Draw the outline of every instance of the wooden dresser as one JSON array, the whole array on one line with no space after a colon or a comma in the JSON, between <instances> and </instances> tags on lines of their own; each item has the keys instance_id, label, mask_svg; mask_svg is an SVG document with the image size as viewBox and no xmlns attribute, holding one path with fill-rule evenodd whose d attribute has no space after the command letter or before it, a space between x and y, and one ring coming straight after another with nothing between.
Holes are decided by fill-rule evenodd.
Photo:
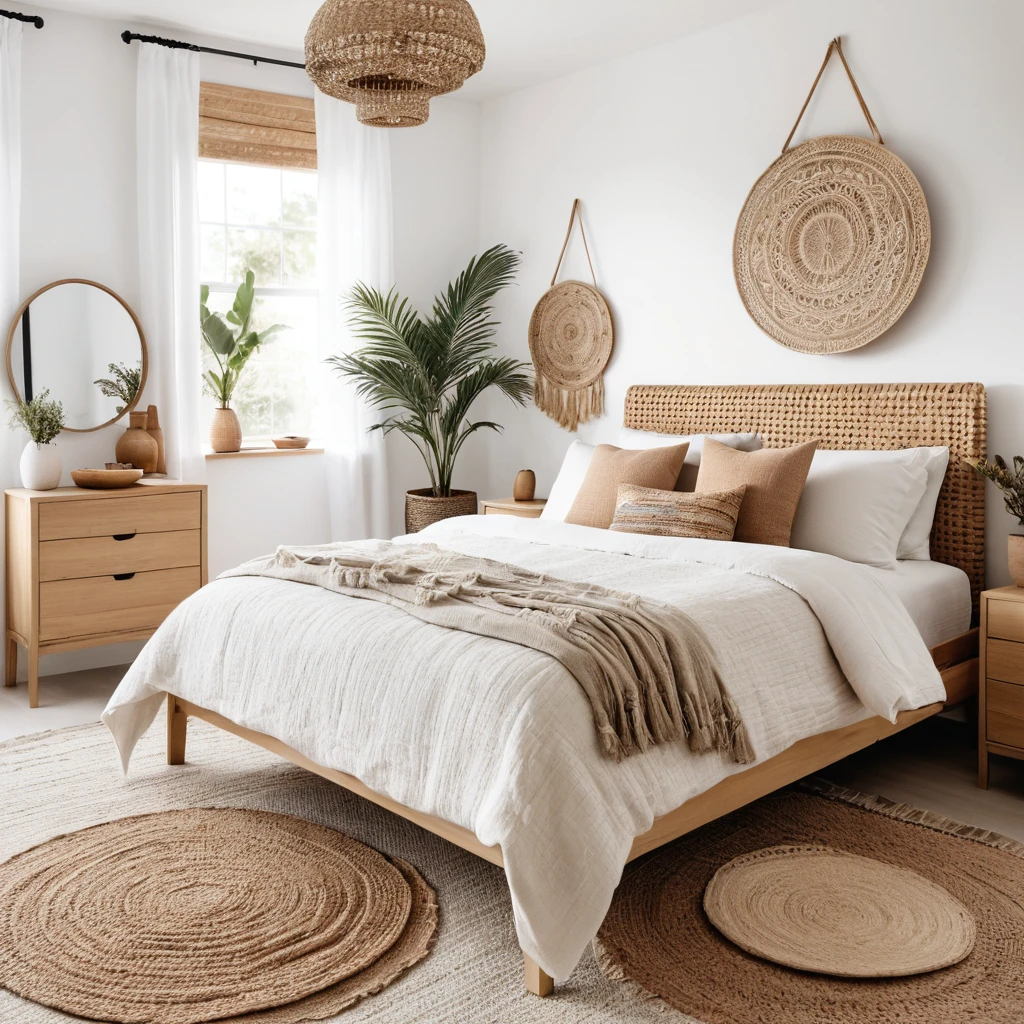
<instances>
[{"instance_id":1,"label":"wooden dresser","mask_svg":"<svg viewBox=\"0 0 1024 1024\"><path fill-rule=\"evenodd\" d=\"M979 705L979 787L988 788L989 757L992 752L1024 760L1024 588L1011 586L982 592L981 597Z\"/></svg>"},{"instance_id":2,"label":"wooden dresser","mask_svg":"<svg viewBox=\"0 0 1024 1024\"><path fill-rule=\"evenodd\" d=\"M6 686L15 686L18 643L27 648L29 705L38 707L39 655L149 637L181 601L207 583L207 486L161 481L144 481L130 488L104 491L66 487L48 491L5 490L6 532Z\"/></svg>"}]
</instances>

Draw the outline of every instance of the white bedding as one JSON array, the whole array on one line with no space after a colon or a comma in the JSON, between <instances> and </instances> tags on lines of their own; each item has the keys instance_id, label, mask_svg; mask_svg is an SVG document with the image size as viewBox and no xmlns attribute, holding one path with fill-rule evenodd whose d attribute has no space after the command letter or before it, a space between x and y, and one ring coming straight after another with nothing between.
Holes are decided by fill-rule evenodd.
<instances>
[{"instance_id":1,"label":"white bedding","mask_svg":"<svg viewBox=\"0 0 1024 1024\"><path fill-rule=\"evenodd\" d=\"M491 638L446 630L379 603L350 599L319 588L270 579L245 577L217 580L181 604L152 638L116 690L103 716L126 763L169 691L252 729L271 734L321 764L351 773L373 789L409 806L471 829L484 844L501 846L523 950L558 980L567 977L603 919L633 839L662 815L742 768L721 754L693 755L682 740L617 763L600 756L587 699L562 666L547 655ZM893 719L898 711L942 700L945 691L927 649L898 596L874 571L827 555L793 549L622 534L549 521L490 516L448 520L410 538L640 594L682 607L706 631L718 655L721 674L741 711L759 760L767 759L804 737L851 724L876 712Z\"/></svg>"},{"instance_id":2,"label":"white bedding","mask_svg":"<svg viewBox=\"0 0 1024 1024\"><path fill-rule=\"evenodd\" d=\"M898 563L895 570L865 567L883 583L895 591L917 627L926 645L931 648L962 634L970 629L972 616L972 597L969 577L962 570L944 563L927 560L906 560Z\"/></svg>"}]
</instances>

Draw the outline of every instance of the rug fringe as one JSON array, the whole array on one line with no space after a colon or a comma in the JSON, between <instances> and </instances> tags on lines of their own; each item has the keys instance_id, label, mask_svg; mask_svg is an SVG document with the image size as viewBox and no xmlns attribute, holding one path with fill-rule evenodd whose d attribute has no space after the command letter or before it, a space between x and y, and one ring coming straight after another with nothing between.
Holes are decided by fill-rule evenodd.
<instances>
[{"instance_id":1,"label":"rug fringe","mask_svg":"<svg viewBox=\"0 0 1024 1024\"><path fill-rule=\"evenodd\" d=\"M920 826L945 834L965 839L1005 851L1024 859L1024 843L990 830L965 824L956 820L904 803L898 803L881 796L867 794L833 784L818 775L799 782L799 789L827 799L850 804L880 815Z\"/></svg>"}]
</instances>

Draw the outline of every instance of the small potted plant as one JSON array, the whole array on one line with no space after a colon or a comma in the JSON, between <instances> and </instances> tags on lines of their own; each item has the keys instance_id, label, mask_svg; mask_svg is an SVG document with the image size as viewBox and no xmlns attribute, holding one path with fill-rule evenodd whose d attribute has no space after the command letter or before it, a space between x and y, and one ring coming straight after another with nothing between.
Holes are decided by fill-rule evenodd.
<instances>
[{"instance_id":1,"label":"small potted plant","mask_svg":"<svg viewBox=\"0 0 1024 1024\"><path fill-rule=\"evenodd\" d=\"M1009 513L1017 518L1020 525L1024 527L1024 456L1014 456L1011 469L1000 456L996 455L991 463L983 460L973 464L975 469L985 477L993 482L1003 492L1005 508ZM1024 588L1024 534L1011 534L1008 539L1008 566L1011 577L1017 586Z\"/></svg>"},{"instance_id":2,"label":"small potted plant","mask_svg":"<svg viewBox=\"0 0 1024 1024\"><path fill-rule=\"evenodd\" d=\"M329 358L336 371L356 382L358 394L374 407L396 411L371 428L388 433L397 430L412 441L426 464L431 487L409 490L406 496L406 531L414 533L434 521L477 512L476 492L451 488L455 459L468 437L481 428L501 430L499 423L469 420L470 407L482 393L493 386L518 405L524 405L533 392L527 363L491 354L496 344L490 340L498 324L491 319L491 298L512 281L520 262L519 254L500 244L473 259L446 291L436 297L431 315L423 319L393 288L387 295L359 283L354 287L349 304L353 334L367 343L359 351Z\"/></svg>"},{"instance_id":3,"label":"small potted plant","mask_svg":"<svg viewBox=\"0 0 1024 1024\"><path fill-rule=\"evenodd\" d=\"M124 363L108 363L108 371L111 377L98 379L93 382L98 387L104 396L120 400L123 404L116 407L118 415L131 406L135 399L141 386L142 370L140 361L134 367Z\"/></svg>"},{"instance_id":4,"label":"small potted plant","mask_svg":"<svg viewBox=\"0 0 1024 1024\"><path fill-rule=\"evenodd\" d=\"M20 472L24 488L36 490L49 490L59 486L62 470L61 462L57 446L53 442L64 426L64 411L59 401L49 399L49 388L27 402L15 400L7 401L10 417L9 421L12 429L23 428L32 439L26 444L20 459Z\"/></svg>"},{"instance_id":5,"label":"small potted plant","mask_svg":"<svg viewBox=\"0 0 1024 1024\"><path fill-rule=\"evenodd\" d=\"M225 316L208 309L209 287L202 284L200 295L200 322L202 337L216 361L219 372L212 369L203 374L205 389L219 402L211 425L210 444L214 452L237 452L241 449L242 432L238 418L230 403L240 376L250 357L274 334L286 328L278 323L258 333L250 328L254 298L254 274L250 269L237 290L232 309Z\"/></svg>"}]
</instances>

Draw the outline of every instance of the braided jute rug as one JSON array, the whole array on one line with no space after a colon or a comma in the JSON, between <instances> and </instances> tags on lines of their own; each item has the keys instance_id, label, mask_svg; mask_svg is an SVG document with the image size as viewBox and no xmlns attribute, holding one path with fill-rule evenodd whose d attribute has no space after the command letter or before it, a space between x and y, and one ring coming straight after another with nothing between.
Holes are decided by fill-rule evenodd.
<instances>
[{"instance_id":1,"label":"braided jute rug","mask_svg":"<svg viewBox=\"0 0 1024 1024\"><path fill-rule=\"evenodd\" d=\"M822 784L776 793L711 824L641 861L623 880L596 942L598 961L609 976L626 982L637 994L714 1024L969 1024L1007 1024L1024 1019L1024 844L916 809ZM909 869L949 893L977 924L973 950L958 964L910 977L874 979L833 977L782 967L743 950L714 929L703 909L705 889L723 865L751 853L778 846L829 848ZM861 909L851 905L851 929L862 927ZM871 898L884 902L885 892Z\"/></svg>"},{"instance_id":2,"label":"braided jute rug","mask_svg":"<svg viewBox=\"0 0 1024 1024\"><path fill-rule=\"evenodd\" d=\"M0 983L21 996L89 1019L146 1024L191 1024L246 1015L279 1024L329 1015L393 980L401 971L426 956L437 923L434 895L410 864L396 863L341 833L299 818L248 809L192 808L124 818L51 839L0 864ZM316 994L316 1007L295 1005Z\"/></svg>"}]
</instances>

